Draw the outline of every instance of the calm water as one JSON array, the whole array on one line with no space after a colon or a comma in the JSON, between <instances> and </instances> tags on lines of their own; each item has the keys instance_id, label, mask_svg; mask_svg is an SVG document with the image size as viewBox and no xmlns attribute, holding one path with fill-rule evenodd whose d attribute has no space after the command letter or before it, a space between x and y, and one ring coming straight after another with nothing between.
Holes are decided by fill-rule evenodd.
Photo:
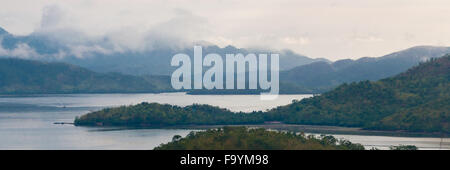
<instances>
[{"instance_id":1,"label":"calm water","mask_svg":"<svg viewBox=\"0 0 450 170\"><path fill-rule=\"evenodd\" d=\"M194 96L181 93L167 93L163 94L90 94L56 95L18 96L0 96L0 149L151 149L160 144L168 142L175 135L186 136L192 130L162 129L132 129L124 130L90 127L77 127L70 125L55 125L54 122L73 122L74 117L96 110L107 107L136 104L144 101L173 104L183 106L195 103L208 104L227 108L233 111L240 111L249 112L255 110L264 110L289 103L294 99L301 99L312 95L281 95L276 101L260 101L258 95L204 95ZM385 148L390 145L413 144L424 149L439 149L440 138L418 138L396 137L351 135L336 135L336 137L348 139L353 142L360 143L368 147ZM450 138L443 140L444 148L450 149Z\"/></svg>"}]
</instances>

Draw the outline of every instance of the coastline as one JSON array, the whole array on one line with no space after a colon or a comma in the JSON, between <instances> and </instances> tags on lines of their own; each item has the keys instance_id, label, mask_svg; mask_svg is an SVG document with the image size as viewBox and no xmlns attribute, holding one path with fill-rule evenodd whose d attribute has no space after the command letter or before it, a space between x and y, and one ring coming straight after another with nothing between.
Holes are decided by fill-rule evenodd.
<instances>
[{"instance_id":1,"label":"coastline","mask_svg":"<svg viewBox=\"0 0 450 170\"><path fill-rule=\"evenodd\" d=\"M273 123L267 123L263 124L251 124L229 125L185 125L163 126L93 126L77 125L83 127L103 127L105 131L112 130L144 129L181 129L200 130L204 130L214 128L220 128L226 126L243 126L251 128L262 128L274 130L285 131L299 132L308 133L325 134L330 135L355 135L378 136L405 137L421 137L448 138L449 134L434 133L426 132L419 132L397 131L366 130L366 129L355 127L328 126L320 125L301 125L295 124Z\"/></svg>"}]
</instances>

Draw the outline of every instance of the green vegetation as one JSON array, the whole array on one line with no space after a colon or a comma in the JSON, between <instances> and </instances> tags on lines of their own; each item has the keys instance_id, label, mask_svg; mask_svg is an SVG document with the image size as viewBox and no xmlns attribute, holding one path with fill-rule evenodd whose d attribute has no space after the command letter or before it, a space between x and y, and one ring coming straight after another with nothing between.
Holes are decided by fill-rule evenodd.
<instances>
[{"instance_id":1,"label":"green vegetation","mask_svg":"<svg viewBox=\"0 0 450 170\"><path fill-rule=\"evenodd\" d=\"M206 131L192 132L185 138L181 138L180 136L174 136L173 141L166 144L162 144L154 150L364 150L363 146L359 144L354 144L346 140L339 140L331 136L325 136L315 137L311 135L307 136L300 134L286 132L268 131L264 129L249 129L245 127L225 127L222 129L210 129Z\"/></svg>"},{"instance_id":2,"label":"green vegetation","mask_svg":"<svg viewBox=\"0 0 450 170\"><path fill-rule=\"evenodd\" d=\"M170 77L166 76L136 76L124 75L117 73L97 73L77 66L61 63L50 63L28 60L4 58L0 60L0 94L27 94L70 93L128 93L151 92L173 91L170 85Z\"/></svg>"},{"instance_id":3,"label":"green vegetation","mask_svg":"<svg viewBox=\"0 0 450 170\"><path fill-rule=\"evenodd\" d=\"M133 106L125 106L114 108L109 108L87 114L75 119L75 125L84 125L93 126L97 125L110 126L142 126L146 127L153 126L189 125L191 125L234 124L263 123L263 118L262 114L258 114L256 113L249 116L245 113L234 113L228 110L217 107L206 105L200 105L196 104L184 107L175 106L167 104L147 103L146 102Z\"/></svg>"},{"instance_id":4,"label":"green vegetation","mask_svg":"<svg viewBox=\"0 0 450 170\"><path fill-rule=\"evenodd\" d=\"M249 124L262 123L266 121L279 121L292 124L327 125L358 127L380 130L396 130L450 133L450 83L450 55L424 63L394 77L375 82L365 81L357 83L344 84L331 91L321 95L299 101L295 101L291 104L273 109L267 112L237 113L207 105L193 105L182 108L176 106L144 103L134 106L105 109L82 116L74 121L76 125L119 125L136 126L159 125L185 125L194 124L198 125L213 124Z\"/></svg>"},{"instance_id":5,"label":"green vegetation","mask_svg":"<svg viewBox=\"0 0 450 170\"><path fill-rule=\"evenodd\" d=\"M267 113L265 119L282 121L286 123L299 124L330 125L360 127L364 127L368 129L387 130L400 130L415 131L438 132L450 133L450 55L441 58L432 60L414 67L406 72L393 77L374 82L365 81L357 83L344 84L333 90L316 97L297 101L289 105L276 108Z\"/></svg>"},{"instance_id":6,"label":"green vegetation","mask_svg":"<svg viewBox=\"0 0 450 170\"><path fill-rule=\"evenodd\" d=\"M390 146L390 148L389 146L390 150L418 150L418 148L416 146L412 145L401 145L399 146Z\"/></svg>"}]
</instances>

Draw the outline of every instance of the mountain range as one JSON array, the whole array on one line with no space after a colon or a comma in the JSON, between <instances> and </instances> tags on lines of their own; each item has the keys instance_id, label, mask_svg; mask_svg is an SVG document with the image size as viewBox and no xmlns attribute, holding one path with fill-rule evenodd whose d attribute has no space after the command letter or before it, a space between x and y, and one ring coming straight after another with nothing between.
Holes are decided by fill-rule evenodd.
<instances>
[{"instance_id":1,"label":"mountain range","mask_svg":"<svg viewBox=\"0 0 450 170\"><path fill-rule=\"evenodd\" d=\"M343 83L347 83L366 80L374 81L396 75L407 70L412 67L417 65L430 59L440 57L450 53L450 47L418 46L375 58L366 57L355 60L348 59L335 61L336 62L318 62L296 67L287 71L282 71L280 74L280 82L286 83L302 87L304 89L309 89L313 92L319 93L327 91Z\"/></svg>"},{"instance_id":2,"label":"mountain range","mask_svg":"<svg viewBox=\"0 0 450 170\"><path fill-rule=\"evenodd\" d=\"M133 77L135 81L143 81L142 85L150 82L143 77L159 77L150 75L160 75L156 84L160 84L159 90L164 89L171 92L169 75L177 68L170 66L171 56L181 52L193 56L193 48L177 49L163 47L144 51L131 51L111 52L107 50L111 45L107 39L98 39L90 41L84 41L80 40L66 44L61 40L47 34L38 33L22 36L12 35L0 27L0 58L19 58L43 62L39 70L53 69L50 63L58 62L60 68L67 66L66 71L76 67L97 75L112 75ZM203 48L203 54L217 53L223 56L228 53L270 53L275 52L280 53L280 94L301 94L322 93L330 90L343 83L348 83L366 80L374 81L395 75L432 58L440 57L450 52L450 47L422 46L414 47L379 57L366 57L355 60L347 59L332 62L325 59L313 59L293 52L289 50L275 51L246 49L229 46L222 48L212 45ZM29 82L22 81L23 86L29 85L42 86L40 90L28 90L24 87L13 90L1 90L4 93L36 92L34 93L60 92L71 93L69 89L63 90L59 87L54 87L42 84L40 85L37 80L29 76L34 74L19 70L26 69L26 66L11 68L17 65L8 65L9 69L22 73L21 75L15 74L15 76L29 77ZM257 94L262 90L191 90L189 94ZM84 89L83 92L114 92L119 91L126 92L153 91L150 85L145 91L142 87L132 86L127 87L121 90L116 85L116 90ZM13 72L4 70L1 84L7 84L11 85L18 82L8 82L14 80L7 76ZM79 73L78 77L85 76L93 76ZM80 91L72 85L73 92ZM56 78L49 78L55 75L48 74L48 80ZM45 77L44 72L38 76ZM48 87L57 89L44 89ZM31 83L32 80L37 82ZM68 63L67 65L61 63Z\"/></svg>"},{"instance_id":3,"label":"mountain range","mask_svg":"<svg viewBox=\"0 0 450 170\"><path fill-rule=\"evenodd\" d=\"M114 44L108 40L108 37L100 38L93 40L85 40L83 37L78 40L71 40L70 43L65 42L64 37L57 37L37 32L23 36L12 35L0 27L0 57L10 57L14 55L18 57L42 61L63 62L81 66L94 71L103 73L112 72L119 72L124 74L137 75L169 75L177 68L170 66L172 56L179 53L184 53L193 56L193 46L189 48L172 48L161 46L162 47L145 50L117 50ZM220 55L224 58L227 53L235 54L240 53L244 54L253 53L278 53L280 56L280 70L287 70L301 65L308 64L319 61L330 62L329 60L321 58L313 59L293 52L289 50L274 51L268 50L249 49L237 48L233 46L227 46L223 48L213 45L207 45L203 47L203 54L216 53Z\"/></svg>"},{"instance_id":4,"label":"mountain range","mask_svg":"<svg viewBox=\"0 0 450 170\"><path fill-rule=\"evenodd\" d=\"M389 77L401 73L418 64L429 60L433 58L438 58L450 53L450 47L421 46L417 46L379 57L366 57L355 60L348 59L340 60L333 62L324 62L320 61L296 67L289 70L280 71L280 94L301 94L322 93L331 90L341 84L367 80L374 81ZM188 93L192 94L258 94L265 90L203 90L193 90Z\"/></svg>"}]
</instances>

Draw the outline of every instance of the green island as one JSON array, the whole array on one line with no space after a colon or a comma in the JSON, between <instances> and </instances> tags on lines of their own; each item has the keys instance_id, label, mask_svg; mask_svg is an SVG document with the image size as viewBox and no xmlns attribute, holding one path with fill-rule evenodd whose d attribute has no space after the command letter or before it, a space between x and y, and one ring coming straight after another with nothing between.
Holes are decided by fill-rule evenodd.
<instances>
[{"instance_id":1,"label":"green island","mask_svg":"<svg viewBox=\"0 0 450 170\"><path fill-rule=\"evenodd\" d=\"M366 129L400 131L443 133L450 134L450 83L450 54L440 58L431 60L414 67L405 72L393 77L374 82L368 81L341 85L335 89L317 96L297 101L285 106L281 106L265 112L238 113L212 106L195 104L183 107L153 103L143 103L132 106L125 106L114 108L108 108L83 115L75 119L74 124L78 126L136 126L141 127L183 125L230 125L261 124L268 121L277 121L289 124L322 125L353 127L361 127Z\"/></svg>"},{"instance_id":2,"label":"green island","mask_svg":"<svg viewBox=\"0 0 450 170\"><path fill-rule=\"evenodd\" d=\"M184 107L176 106L167 104L149 103L144 102L139 104L131 106L124 106L113 108L108 108L77 117L74 122L75 125L96 126L124 126L147 127L155 127L179 125L215 125L238 124L242 124L263 123L264 121L262 112L256 112L252 114L242 113L235 113L228 110L213 106L196 104L191 105Z\"/></svg>"},{"instance_id":3,"label":"green island","mask_svg":"<svg viewBox=\"0 0 450 170\"><path fill-rule=\"evenodd\" d=\"M172 142L165 144L163 144L153 149L158 150L228 150L232 149L245 150L320 150L364 150L365 148L360 144L354 144L347 140L341 140L337 139L332 136L327 136L323 135L318 137L311 135L306 136L305 134L301 133L297 134L292 132L269 131L262 128L252 129L244 127L226 127L215 129L211 129L204 131L192 132L184 138L177 135L173 137Z\"/></svg>"},{"instance_id":4,"label":"green island","mask_svg":"<svg viewBox=\"0 0 450 170\"><path fill-rule=\"evenodd\" d=\"M214 128L203 131L192 131L184 138L176 134L172 139L172 141L165 144L161 144L153 150L365 150L366 148L360 144L351 142L344 139L338 139L330 135L306 135L303 133L267 130L263 128L251 128L240 126L234 127L227 126L220 128ZM390 146L388 150L419 150L415 145L400 145L398 146ZM375 148L370 148L370 150L379 150Z\"/></svg>"}]
</instances>

